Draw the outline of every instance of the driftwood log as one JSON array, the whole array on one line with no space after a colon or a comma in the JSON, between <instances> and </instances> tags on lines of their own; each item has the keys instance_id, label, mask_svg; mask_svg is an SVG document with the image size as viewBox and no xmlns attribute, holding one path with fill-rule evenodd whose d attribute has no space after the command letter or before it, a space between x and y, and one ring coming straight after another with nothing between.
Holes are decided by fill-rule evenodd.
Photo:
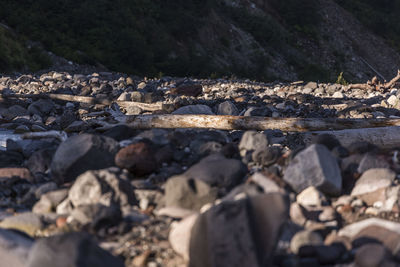
<instances>
[{"instance_id":1,"label":"driftwood log","mask_svg":"<svg viewBox=\"0 0 400 267\"><path fill-rule=\"evenodd\" d=\"M42 93L44 94L3 94L0 99L15 98L20 98L43 99L49 99L65 101L93 104L112 105L110 104L116 103L120 106L126 108L133 107L137 107L145 111L170 110L172 105L160 102L152 103L144 103L140 102L128 101L112 100L108 98L97 98L93 97L81 96L62 94Z\"/></svg>"},{"instance_id":2,"label":"driftwood log","mask_svg":"<svg viewBox=\"0 0 400 267\"><path fill-rule=\"evenodd\" d=\"M400 70L398 70L398 72L396 76L391 80L388 82L381 83L376 76L371 79L371 80L364 84L351 84L347 86L346 90L352 89L356 89L373 90L384 91L392 88L396 83L396 82L400 80Z\"/></svg>"},{"instance_id":3,"label":"driftwood log","mask_svg":"<svg viewBox=\"0 0 400 267\"><path fill-rule=\"evenodd\" d=\"M231 130L257 130L278 129L285 132L297 132L320 131L356 129L395 126L400 126L400 119L347 119L325 118L278 118L246 116L231 116L209 115L174 115L169 114L165 115L140 115L124 116L119 118L120 123L112 124L102 121L93 120L92 124L98 124L104 127L100 129L106 130L119 124L124 124L132 128L139 129L164 128L195 128L208 129Z\"/></svg>"}]
</instances>

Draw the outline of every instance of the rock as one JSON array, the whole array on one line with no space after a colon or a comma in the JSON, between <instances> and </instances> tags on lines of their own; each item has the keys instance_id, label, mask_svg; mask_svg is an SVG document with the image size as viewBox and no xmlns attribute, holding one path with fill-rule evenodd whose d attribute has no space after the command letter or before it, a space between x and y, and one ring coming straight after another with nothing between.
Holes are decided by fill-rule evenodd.
<instances>
[{"instance_id":1,"label":"rock","mask_svg":"<svg viewBox=\"0 0 400 267\"><path fill-rule=\"evenodd\" d=\"M390 253L383 245L379 244L367 244L356 250L355 259L356 266L376 267L385 266L389 266L391 265L386 265L384 264L385 262L390 260L391 256Z\"/></svg>"},{"instance_id":2,"label":"rock","mask_svg":"<svg viewBox=\"0 0 400 267\"><path fill-rule=\"evenodd\" d=\"M175 115L184 114L199 114L210 115L214 115L214 114L211 109L211 108L205 105L198 104L196 105L189 105L181 107L171 113Z\"/></svg>"},{"instance_id":3,"label":"rock","mask_svg":"<svg viewBox=\"0 0 400 267\"><path fill-rule=\"evenodd\" d=\"M187 217L179 222L172 225L171 228L168 239L173 249L179 254L187 261L189 260L190 243L191 237L192 228L196 221L199 215L197 214L193 214Z\"/></svg>"},{"instance_id":4,"label":"rock","mask_svg":"<svg viewBox=\"0 0 400 267\"><path fill-rule=\"evenodd\" d=\"M280 194L265 194L233 201L224 201L217 205L212 207L200 215L192 228L189 255L190 260L189 267L206 266L264 266L269 263L278 238L278 234L282 224L286 221L287 215L287 203L284 197Z\"/></svg>"},{"instance_id":5,"label":"rock","mask_svg":"<svg viewBox=\"0 0 400 267\"><path fill-rule=\"evenodd\" d=\"M255 116L266 117L270 117L272 114L271 110L268 108L260 107L262 108L254 107L249 107L244 114L244 116Z\"/></svg>"},{"instance_id":6,"label":"rock","mask_svg":"<svg viewBox=\"0 0 400 267\"><path fill-rule=\"evenodd\" d=\"M1 261L0 266L17 267L24 267L29 254L31 248L33 244L33 240L17 232L9 230L0 229L0 255Z\"/></svg>"},{"instance_id":7,"label":"rock","mask_svg":"<svg viewBox=\"0 0 400 267\"><path fill-rule=\"evenodd\" d=\"M55 152L55 149L50 148L50 149L45 148L37 151L32 154L29 158L27 162L27 166L33 175L37 173L44 173L49 169L51 164L52 158Z\"/></svg>"},{"instance_id":8,"label":"rock","mask_svg":"<svg viewBox=\"0 0 400 267\"><path fill-rule=\"evenodd\" d=\"M150 140L153 144L161 146L164 145L168 145L169 143L169 137L168 139L169 133L170 132L164 129L151 129L149 130L143 131L139 133L136 137L138 137Z\"/></svg>"},{"instance_id":9,"label":"rock","mask_svg":"<svg viewBox=\"0 0 400 267\"><path fill-rule=\"evenodd\" d=\"M306 224L307 219L304 214L305 212L303 208L297 203L295 202L290 205L290 213L289 211L291 221L298 225L302 226Z\"/></svg>"},{"instance_id":10,"label":"rock","mask_svg":"<svg viewBox=\"0 0 400 267\"><path fill-rule=\"evenodd\" d=\"M204 158L198 163L192 166L184 173L180 175L189 179L198 179L212 186L216 186L222 188L230 189L241 182L246 174L247 170L246 166L240 161L235 159L226 159L223 155L219 154L213 154Z\"/></svg>"},{"instance_id":11,"label":"rock","mask_svg":"<svg viewBox=\"0 0 400 267\"><path fill-rule=\"evenodd\" d=\"M29 235L34 236L36 232L44 227L44 225L40 216L36 214L28 212L24 213L21 213L14 216L7 217L3 220L0 223L0 228L11 229L15 229L24 232Z\"/></svg>"},{"instance_id":12,"label":"rock","mask_svg":"<svg viewBox=\"0 0 400 267\"><path fill-rule=\"evenodd\" d=\"M260 150L265 149L268 147L269 142L267 137L264 133L260 133L255 131L246 131L243 135L241 139L238 147L241 155L243 157L245 156L247 152L252 152L256 150Z\"/></svg>"},{"instance_id":13,"label":"rock","mask_svg":"<svg viewBox=\"0 0 400 267\"><path fill-rule=\"evenodd\" d=\"M309 82L305 85L304 86L305 89L310 89L314 90L318 88L318 84L315 82Z\"/></svg>"},{"instance_id":14,"label":"rock","mask_svg":"<svg viewBox=\"0 0 400 267\"><path fill-rule=\"evenodd\" d=\"M174 87L170 89L170 93L173 94L180 95L191 96L195 97L201 94L203 90L202 85L200 84L186 83L184 83L176 87Z\"/></svg>"},{"instance_id":15,"label":"rock","mask_svg":"<svg viewBox=\"0 0 400 267\"><path fill-rule=\"evenodd\" d=\"M357 168L358 173L362 173L370 169L377 168L390 168L390 165L388 161L382 155L378 155L374 153L366 153L363 157L359 164L358 169Z\"/></svg>"},{"instance_id":16,"label":"rock","mask_svg":"<svg viewBox=\"0 0 400 267\"><path fill-rule=\"evenodd\" d=\"M153 172L157 169L157 164L152 147L148 143L142 142L132 144L128 146L123 148L116 154L115 159L115 164L119 167L127 170L136 176L143 176L149 174Z\"/></svg>"},{"instance_id":17,"label":"rock","mask_svg":"<svg viewBox=\"0 0 400 267\"><path fill-rule=\"evenodd\" d=\"M388 104L392 106L396 106L399 101L397 97L394 95L392 95L386 100Z\"/></svg>"},{"instance_id":18,"label":"rock","mask_svg":"<svg viewBox=\"0 0 400 267\"><path fill-rule=\"evenodd\" d=\"M231 115L235 116L239 114L239 111L235 105L230 101L226 101L221 103L217 106L217 115Z\"/></svg>"},{"instance_id":19,"label":"rock","mask_svg":"<svg viewBox=\"0 0 400 267\"><path fill-rule=\"evenodd\" d=\"M53 101L49 99L40 99L36 101L29 105L28 110L30 114L36 114L40 116L44 116L49 115L52 110L53 110L55 106Z\"/></svg>"},{"instance_id":20,"label":"rock","mask_svg":"<svg viewBox=\"0 0 400 267\"><path fill-rule=\"evenodd\" d=\"M306 230L298 232L294 235L290 243L290 247L291 251L295 254L298 254L301 248L305 246L312 246L323 245L323 240L321 236L317 233L312 231Z\"/></svg>"},{"instance_id":21,"label":"rock","mask_svg":"<svg viewBox=\"0 0 400 267\"><path fill-rule=\"evenodd\" d=\"M18 105L14 105L10 107L6 110L6 113L2 114L6 120L11 120L17 117L24 116L25 116L29 114L27 110L24 108Z\"/></svg>"},{"instance_id":22,"label":"rock","mask_svg":"<svg viewBox=\"0 0 400 267\"><path fill-rule=\"evenodd\" d=\"M98 204L82 205L74 208L74 209L71 213L71 217L78 222L83 225L90 225L91 229L98 230L104 227L107 227L115 225L121 220L122 213L120 207L116 205L107 206L97 203Z\"/></svg>"},{"instance_id":23,"label":"rock","mask_svg":"<svg viewBox=\"0 0 400 267\"><path fill-rule=\"evenodd\" d=\"M74 207L77 207L82 205L101 204L108 206L115 204L121 207L134 205L136 201L133 188L129 181L127 173L115 167L112 167L107 169L88 171L80 175L73 184L68 194L68 198Z\"/></svg>"},{"instance_id":24,"label":"rock","mask_svg":"<svg viewBox=\"0 0 400 267\"><path fill-rule=\"evenodd\" d=\"M89 127L89 126L85 121L81 121L77 120L68 125L64 130L65 132L70 133L75 132L79 132L87 130Z\"/></svg>"},{"instance_id":25,"label":"rock","mask_svg":"<svg viewBox=\"0 0 400 267\"><path fill-rule=\"evenodd\" d=\"M166 216L168 217L182 219L190 216L196 213L195 211L188 209L181 208L177 207L166 207L155 211L155 214L158 216Z\"/></svg>"},{"instance_id":26,"label":"rock","mask_svg":"<svg viewBox=\"0 0 400 267\"><path fill-rule=\"evenodd\" d=\"M342 179L339 167L336 160L325 146L314 144L297 154L292 160L284 173L284 179L296 192L300 192L310 186L314 186L326 195L331 195L336 196L340 194L342 187Z\"/></svg>"},{"instance_id":27,"label":"rock","mask_svg":"<svg viewBox=\"0 0 400 267\"><path fill-rule=\"evenodd\" d=\"M21 166L22 163L24 159L21 153L14 151L4 151L0 150L0 168L7 167L14 167Z\"/></svg>"},{"instance_id":28,"label":"rock","mask_svg":"<svg viewBox=\"0 0 400 267\"><path fill-rule=\"evenodd\" d=\"M278 147L275 146L271 147L266 147L264 150L263 148L255 150L252 154L252 157L253 161L263 166L267 166L267 167L273 164L280 158L281 154L281 149Z\"/></svg>"},{"instance_id":29,"label":"rock","mask_svg":"<svg viewBox=\"0 0 400 267\"><path fill-rule=\"evenodd\" d=\"M344 94L341 92L335 92L332 96L332 98L344 98Z\"/></svg>"},{"instance_id":30,"label":"rock","mask_svg":"<svg viewBox=\"0 0 400 267\"><path fill-rule=\"evenodd\" d=\"M172 177L168 179L165 185L165 203L166 207L177 207L194 210L199 210L204 204L211 203L216 200L217 196L217 190L210 187L209 185L202 181L197 179L187 178L177 176L179 177Z\"/></svg>"},{"instance_id":31,"label":"rock","mask_svg":"<svg viewBox=\"0 0 400 267\"><path fill-rule=\"evenodd\" d=\"M281 189L274 181L270 179L260 172L257 172L250 176L249 179L250 180L262 188L264 193L276 193L281 191Z\"/></svg>"},{"instance_id":32,"label":"rock","mask_svg":"<svg viewBox=\"0 0 400 267\"><path fill-rule=\"evenodd\" d=\"M114 139L117 141L120 141L128 139L135 135L136 135L137 131L126 125L119 125L115 126L103 133L103 135Z\"/></svg>"},{"instance_id":33,"label":"rock","mask_svg":"<svg viewBox=\"0 0 400 267\"><path fill-rule=\"evenodd\" d=\"M73 181L80 174L88 170L96 170L109 167L114 165L114 159L119 147L118 143L114 140L107 137L88 134L81 134L69 138L59 146L54 155L51 165L51 172L54 179L57 183L61 184L65 182Z\"/></svg>"},{"instance_id":34,"label":"rock","mask_svg":"<svg viewBox=\"0 0 400 267\"><path fill-rule=\"evenodd\" d=\"M46 193L41 196L39 201L35 203L35 204L32 209L33 213L44 214L54 212L59 204L67 198L68 194L68 189L60 189L54 191L48 192Z\"/></svg>"},{"instance_id":35,"label":"rock","mask_svg":"<svg viewBox=\"0 0 400 267\"><path fill-rule=\"evenodd\" d=\"M25 168L0 168L0 178L8 178L17 177L21 179L24 179L31 182L33 181L33 179L31 175L29 170Z\"/></svg>"},{"instance_id":36,"label":"rock","mask_svg":"<svg viewBox=\"0 0 400 267\"><path fill-rule=\"evenodd\" d=\"M107 267L111 266L120 267L124 266L123 262L98 246L87 234L81 233L66 233L68 234L59 235L41 239L35 242L31 250L26 266L29 267L48 267L53 266L56 262L58 267L77 267L90 266Z\"/></svg>"},{"instance_id":37,"label":"rock","mask_svg":"<svg viewBox=\"0 0 400 267\"><path fill-rule=\"evenodd\" d=\"M305 207L311 206L312 207L320 207L327 203L327 201L325 197L319 190L312 186L310 186L298 194L296 198L297 203Z\"/></svg>"},{"instance_id":38,"label":"rock","mask_svg":"<svg viewBox=\"0 0 400 267\"><path fill-rule=\"evenodd\" d=\"M377 201L385 201L385 189L391 186L396 176L396 173L389 169L379 168L371 169L364 172L360 178L357 181L351 193L351 196L355 196L360 198L364 201L369 205L371 205Z\"/></svg>"},{"instance_id":39,"label":"rock","mask_svg":"<svg viewBox=\"0 0 400 267\"><path fill-rule=\"evenodd\" d=\"M313 141L313 143L318 144L324 145L330 150L341 145L340 143L334 135L328 134L319 134L321 135L317 135L316 137Z\"/></svg>"}]
</instances>

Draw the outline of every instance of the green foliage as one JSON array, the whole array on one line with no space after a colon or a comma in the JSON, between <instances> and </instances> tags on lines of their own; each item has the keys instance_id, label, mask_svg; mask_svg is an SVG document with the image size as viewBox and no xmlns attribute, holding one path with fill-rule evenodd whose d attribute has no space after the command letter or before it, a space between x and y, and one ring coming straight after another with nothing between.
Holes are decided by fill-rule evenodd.
<instances>
[{"instance_id":1,"label":"green foliage","mask_svg":"<svg viewBox=\"0 0 400 267\"><path fill-rule=\"evenodd\" d=\"M36 71L50 66L51 63L47 55L43 54L42 50L36 47L27 48L23 39L18 38L12 33L7 29L0 26L0 72L4 73L9 72L16 70L20 70L27 69L31 71Z\"/></svg>"},{"instance_id":2,"label":"green foliage","mask_svg":"<svg viewBox=\"0 0 400 267\"><path fill-rule=\"evenodd\" d=\"M340 72L340 73L337 78L336 83L339 84L343 85L347 85L349 84L343 76L343 72Z\"/></svg>"}]
</instances>

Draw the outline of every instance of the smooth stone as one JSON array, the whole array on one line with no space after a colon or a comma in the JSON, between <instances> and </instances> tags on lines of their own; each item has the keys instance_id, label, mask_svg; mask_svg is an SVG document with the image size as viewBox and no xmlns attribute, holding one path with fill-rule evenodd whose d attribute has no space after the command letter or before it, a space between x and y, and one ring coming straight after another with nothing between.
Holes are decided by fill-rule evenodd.
<instances>
[{"instance_id":1,"label":"smooth stone","mask_svg":"<svg viewBox=\"0 0 400 267\"><path fill-rule=\"evenodd\" d=\"M119 167L123 169L127 169L131 173L136 176L143 176L149 174L153 172L157 169L157 164L156 159L154 155L154 151L150 144L143 142L138 142L140 143L135 143L123 148L116 154L115 159L115 164Z\"/></svg>"},{"instance_id":2,"label":"smooth stone","mask_svg":"<svg viewBox=\"0 0 400 267\"><path fill-rule=\"evenodd\" d=\"M81 134L69 138L59 146L54 155L51 165L51 172L55 181L60 184L72 181L79 175L88 170L96 170L114 166L114 159L119 147L119 144L111 138L107 137L88 134Z\"/></svg>"},{"instance_id":3,"label":"smooth stone","mask_svg":"<svg viewBox=\"0 0 400 267\"><path fill-rule=\"evenodd\" d=\"M356 266L370 267L391 266L389 265L384 265L383 263L391 258L390 252L386 249L383 245L374 243L376 244L367 244L363 246L358 249L357 250L355 254L355 262Z\"/></svg>"},{"instance_id":4,"label":"smooth stone","mask_svg":"<svg viewBox=\"0 0 400 267\"><path fill-rule=\"evenodd\" d=\"M168 239L170 243L172 248L187 261L189 260L190 246L190 242L191 238L192 228L198 218L199 214L195 213L174 224L171 225L171 230Z\"/></svg>"},{"instance_id":5,"label":"smooth stone","mask_svg":"<svg viewBox=\"0 0 400 267\"><path fill-rule=\"evenodd\" d=\"M321 236L317 233L312 231L307 230L303 230L295 234L292 239L290 243L290 249L294 254L298 254L301 248L305 246L314 246L323 245L323 240Z\"/></svg>"},{"instance_id":6,"label":"smooth stone","mask_svg":"<svg viewBox=\"0 0 400 267\"><path fill-rule=\"evenodd\" d=\"M134 190L129 181L129 177L127 173L115 167L111 167L111 168L99 170L91 170L79 175L69 191L68 196L69 201L76 207L83 205L100 204L107 206L112 206L114 203L121 207L133 205L136 203L134 192Z\"/></svg>"},{"instance_id":7,"label":"smooth stone","mask_svg":"<svg viewBox=\"0 0 400 267\"><path fill-rule=\"evenodd\" d=\"M211 203L216 200L217 196L217 190L211 187L206 183L198 179L194 179L177 176L178 177L172 177L168 179L165 185L165 203L166 207L177 207L186 209L195 210L199 211L202 206L208 203Z\"/></svg>"},{"instance_id":8,"label":"smooth stone","mask_svg":"<svg viewBox=\"0 0 400 267\"><path fill-rule=\"evenodd\" d=\"M370 169L383 168L389 169L391 167L390 166L389 162L385 159L383 155L378 155L374 153L366 153L361 160L357 169L358 173L363 173L368 170Z\"/></svg>"},{"instance_id":9,"label":"smooth stone","mask_svg":"<svg viewBox=\"0 0 400 267\"><path fill-rule=\"evenodd\" d=\"M342 185L342 179L340 170L336 159L325 146L317 144L313 144L299 153L292 159L284 173L284 179L296 192L300 192L310 186L314 186L323 193L329 196L336 196L341 193Z\"/></svg>"},{"instance_id":10,"label":"smooth stone","mask_svg":"<svg viewBox=\"0 0 400 267\"><path fill-rule=\"evenodd\" d=\"M190 167L187 171L180 175L189 179L198 179L203 181L211 186L217 186L217 187L230 189L241 182L247 172L247 167L239 160L233 159L229 159L220 154L213 154L204 158L196 164Z\"/></svg>"},{"instance_id":11,"label":"smooth stone","mask_svg":"<svg viewBox=\"0 0 400 267\"><path fill-rule=\"evenodd\" d=\"M0 223L0 228L9 229L15 229L24 232L29 235L34 236L36 232L44 227L44 225L40 216L36 214L29 212L25 212L27 213L21 213L14 216L7 217L3 220Z\"/></svg>"},{"instance_id":12,"label":"smooth stone","mask_svg":"<svg viewBox=\"0 0 400 267\"><path fill-rule=\"evenodd\" d=\"M1 261L0 265L10 267L24 267L28 257L29 253L34 241L26 236L12 230L0 229L0 257Z\"/></svg>"},{"instance_id":13,"label":"smooth stone","mask_svg":"<svg viewBox=\"0 0 400 267\"><path fill-rule=\"evenodd\" d=\"M74 209L71 213L70 217L77 221L83 225L90 225L93 229L97 230L106 227L112 226L117 224L121 220L122 216L121 209L116 205L107 206L97 203L98 204L82 205L74 208Z\"/></svg>"},{"instance_id":14,"label":"smooth stone","mask_svg":"<svg viewBox=\"0 0 400 267\"><path fill-rule=\"evenodd\" d=\"M198 104L196 105L189 105L181 107L171 113L175 115L186 114L199 114L210 115L214 115L214 114L211 109L211 108L205 105Z\"/></svg>"},{"instance_id":15,"label":"smooth stone","mask_svg":"<svg viewBox=\"0 0 400 267\"><path fill-rule=\"evenodd\" d=\"M396 173L389 169L383 168L378 168L374 169L370 169L364 172L360 178L357 181L351 193L351 196L359 196L372 193L378 190L388 188L393 182L396 177ZM378 197L377 200L381 200Z\"/></svg>"},{"instance_id":16,"label":"smooth stone","mask_svg":"<svg viewBox=\"0 0 400 267\"><path fill-rule=\"evenodd\" d=\"M40 99L36 101L29 105L28 110L30 114L36 114L40 116L44 116L49 115L52 110L53 110L55 106L53 101L49 99Z\"/></svg>"},{"instance_id":17,"label":"smooth stone","mask_svg":"<svg viewBox=\"0 0 400 267\"><path fill-rule=\"evenodd\" d=\"M251 152L256 150L265 149L268 147L269 142L268 138L264 133L260 133L255 131L246 131L243 135L240 141L239 146L239 150L242 157L246 155L247 152Z\"/></svg>"},{"instance_id":18,"label":"smooth stone","mask_svg":"<svg viewBox=\"0 0 400 267\"><path fill-rule=\"evenodd\" d=\"M33 213L44 214L54 212L59 204L67 198L68 194L68 189L58 189L60 190L55 190L41 195L40 200L36 202L32 209Z\"/></svg>"},{"instance_id":19,"label":"smooth stone","mask_svg":"<svg viewBox=\"0 0 400 267\"><path fill-rule=\"evenodd\" d=\"M249 179L250 180L262 188L264 193L268 193L281 192L282 190L274 181L270 179L260 172L257 172L250 176Z\"/></svg>"},{"instance_id":20,"label":"smooth stone","mask_svg":"<svg viewBox=\"0 0 400 267\"><path fill-rule=\"evenodd\" d=\"M287 200L283 195L275 193L264 194L253 197L230 201L223 201L219 204L210 208L200 215L192 228L189 255L189 267L206 266L214 267L221 266L265 266L272 261L272 255L279 237L279 232L283 224L287 220L288 206Z\"/></svg>"},{"instance_id":21,"label":"smooth stone","mask_svg":"<svg viewBox=\"0 0 400 267\"><path fill-rule=\"evenodd\" d=\"M314 207L320 207L327 203L326 197L318 189L313 186L310 186L298 194L296 198L297 203L305 207L309 206Z\"/></svg>"},{"instance_id":22,"label":"smooth stone","mask_svg":"<svg viewBox=\"0 0 400 267\"><path fill-rule=\"evenodd\" d=\"M217 114L220 115L231 115L235 116L239 114L239 111L235 105L230 101L226 101L221 103L217 106Z\"/></svg>"},{"instance_id":23,"label":"smooth stone","mask_svg":"<svg viewBox=\"0 0 400 267\"><path fill-rule=\"evenodd\" d=\"M65 233L67 234L58 235L40 239L36 241L32 248L27 262L26 267L52 267L55 263L59 267L79 267L88 266L107 267L112 266L117 267L121 267L125 266L122 260L114 256L107 251L99 247L90 237L90 236L84 233Z\"/></svg>"}]
</instances>

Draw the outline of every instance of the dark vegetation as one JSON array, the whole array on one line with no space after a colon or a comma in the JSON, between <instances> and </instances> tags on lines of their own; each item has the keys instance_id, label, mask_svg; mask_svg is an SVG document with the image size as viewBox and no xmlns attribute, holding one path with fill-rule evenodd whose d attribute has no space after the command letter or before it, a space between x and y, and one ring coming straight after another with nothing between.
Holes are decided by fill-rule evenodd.
<instances>
[{"instance_id":1,"label":"dark vegetation","mask_svg":"<svg viewBox=\"0 0 400 267\"><path fill-rule=\"evenodd\" d=\"M26 40L38 41L45 49L74 62L93 65L104 65L110 70L139 75L154 76L160 75L189 76L233 75L264 80L269 78L265 70L270 63L263 53L254 51L254 69L243 68L240 62L224 69L213 64L209 53L199 52L197 45L199 29L205 25L211 13L216 12L224 15L224 19L228 20L251 34L260 45L283 54L285 58L295 69L304 80L330 80L329 71L318 65L307 61L307 57L296 44L296 38L300 35L316 39L318 34L315 27L320 19L318 16L319 0L303 0L300 5L298 0L267 0L270 10L261 15L251 13L247 7L229 7L220 0L177 0L173 1L157 0L104 0L92 1L56 0L52 1L40 0L2 0L0 15L1 21L17 32L18 38L0 27L0 72L19 70L36 70L47 66L49 62L40 50L34 46L28 50ZM360 20L377 33L387 37L393 45L400 49L400 6L400 0L335 0L356 15ZM229 48L231 40L221 37L221 47Z\"/></svg>"}]
</instances>

